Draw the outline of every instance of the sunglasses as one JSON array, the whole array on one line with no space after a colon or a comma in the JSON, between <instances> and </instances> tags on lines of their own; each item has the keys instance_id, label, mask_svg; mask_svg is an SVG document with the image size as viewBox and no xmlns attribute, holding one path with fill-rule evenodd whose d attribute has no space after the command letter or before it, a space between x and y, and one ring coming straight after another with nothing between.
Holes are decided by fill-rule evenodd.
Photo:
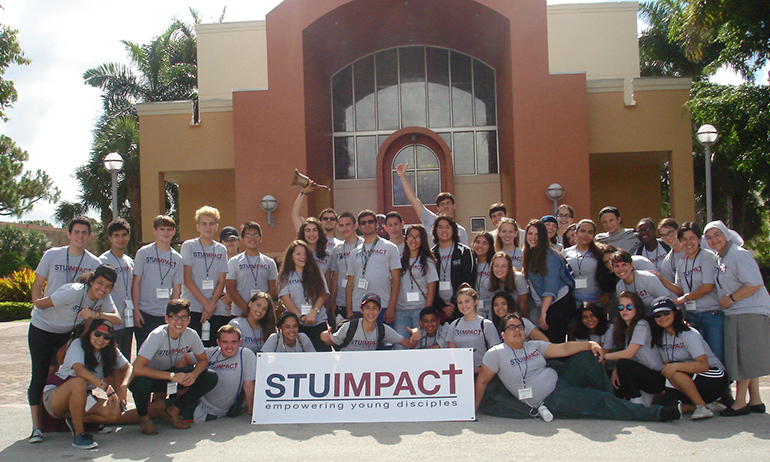
<instances>
[{"instance_id":1,"label":"sunglasses","mask_svg":"<svg viewBox=\"0 0 770 462\"><path fill-rule=\"evenodd\" d=\"M96 338L100 338L102 337L107 341L111 340L113 338L113 334L101 332L101 331L96 330L92 332Z\"/></svg>"},{"instance_id":2,"label":"sunglasses","mask_svg":"<svg viewBox=\"0 0 770 462\"><path fill-rule=\"evenodd\" d=\"M325 216L320 219L323 221L337 221L337 218L332 216Z\"/></svg>"},{"instance_id":3,"label":"sunglasses","mask_svg":"<svg viewBox=\"0 0 770 462\"><path fill-rule=\"evenodd\" d=\"M633 304L629 304L625 305L619 304L617 308L618 308L619 311L622 311L626 310L630 311L635 309L635 307Z\"/></svg>"},{"instance_id":4,"label":"sunglasses","mask_svg":"<svg viewBox=\"0 0 770 462\"><path fill-rule=\"evenodd\" d=\"M661 318L661 317L670 315L673 312L670 310L665 310L667 311L662 311L654 313L653 316L656 319Z\"/></svg>"},{"instance_id":5,"label":"sunglasses","mask_svg":"<svg viewBox=\"0 0 770 462\"><path fill-rule=\"evenodd\" d=\"M359 224L362 225L371 225L376 223L376 220L371 219L369 220L363 220L359 221Z\"/></svg>"}]
</instances>

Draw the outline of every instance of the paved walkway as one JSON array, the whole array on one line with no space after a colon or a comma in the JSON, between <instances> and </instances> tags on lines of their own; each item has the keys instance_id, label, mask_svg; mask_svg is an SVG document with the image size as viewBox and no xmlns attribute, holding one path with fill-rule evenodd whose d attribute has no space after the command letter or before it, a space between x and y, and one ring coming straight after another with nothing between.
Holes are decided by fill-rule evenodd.
<instances>
[{"instance_id":1,"label":"paved walkway","mask_svg":"<svg viewBox=\"0 0 770 462\"><path fill-rule=\"evenodd\" d=\"M301 458L307 460L402 460L427 457L448 460L515 460L520 461L569 460L597 462L618 460L633 461L673 460L682 461L770 460L770 414L733 418L716 418L694 423L687 418L673 423L644 423L585 420L556 420L550 423L538 421L504 419L480 416L478 422L466 422L282 425L253 426L245 416L193 426L191 430L175 430L162 423L158 424L160 436L150 437L141 435L137 427L124 427L109 435L95 435L100 447L93 451L83 451L70 447L71 437L67 434L46 434L44 443L32 445L25 440L31 430L26 395L29 377L29 359L26 336L28 322L0 323L0 461L28 461L36 458L78 460L147 460L202 461L222 459L278 461ZM766 377L762 382L762 393L766 402L770 403L770 381Z\"/></svg>"}]
</instances>

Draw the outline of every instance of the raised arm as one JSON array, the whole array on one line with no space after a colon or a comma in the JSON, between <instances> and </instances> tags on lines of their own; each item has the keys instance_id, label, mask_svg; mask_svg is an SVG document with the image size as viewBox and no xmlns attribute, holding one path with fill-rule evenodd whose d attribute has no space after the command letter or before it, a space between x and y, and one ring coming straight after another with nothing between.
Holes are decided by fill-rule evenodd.
<instances>
[{"instance_id":1,"label":"raised arm","mask_svg":"<svg viewBox=\"0 0 770 462\"><path fill-rule=\"evenodd\" d=\"M407 198L410 202L418 217L422 215L423 204L420 200L416 195L414 190L406 177L406 170L408 163L406 164L398 164L396 167L396 171L401 181L404 192Z\"/></svg>"},{"instance_id":2,"label":"raised arm","mask_svg":"<svg viewBox=\"0 0 770 462\"><path fill-rule=\"evenodd\" d=\"M291 212L292 222L294 226L295 231L298 232L300 228L304 221L304 219L301 215L302 208L305 202L306 196L315 189L316 183L311 180L311 183L306 187L301 190L293 205Z\"/></svg>"}]
</instances>

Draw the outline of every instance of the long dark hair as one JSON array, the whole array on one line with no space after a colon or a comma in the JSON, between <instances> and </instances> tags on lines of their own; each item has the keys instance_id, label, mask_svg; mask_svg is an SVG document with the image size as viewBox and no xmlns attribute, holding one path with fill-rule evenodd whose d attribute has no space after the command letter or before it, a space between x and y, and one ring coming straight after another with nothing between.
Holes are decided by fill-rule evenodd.
<instances>
[{"instance_id":1,"label":"long dark hair","mask_svg":"<svg viewBox=\"0 0 770 462\"><path fill-rule=\"evenodd\" d=\"M526 227L525 236L525 245L523 253L523 269L525 274L534 273L545 275L547 272L546 255L547 251L551 248L547 230L543 222L535 219L530 221ZM536 247L532 248L526 238L526 235L531 227L535 227L538 235L538 242Z\"/></svg>"},{"instance_id":2,"label":"long dark hair","mask_svg":"<svg viewBox=\"0 0 770 462\"><path fill-rule=\"evenodd\" d=\"M585 311L590 311L599 321L595 329L595 335L604 335L607 331L610 324L603 309L594 303L587 303L581 308L576 311L576 321L574 324L574 335L576 339L589 339L591 334L586 326L582 323L582 313Z\"/></svg>"},{"instance_id":3,"label":"long dark hair","mask_svg":"<svg viewBox=\"0 0 770 462\"><path fill-rule=\"evenodd\" d=\"M485 239L489 245L488 250L486 254L485 262L490 263L492 258L495 254L495 250L494 239L491 233L485 231L477 234L476 235L473 240L473 245L479 239ZM478 257L474 250L472 253L475 263L478 263Z\"/></svg>"},{"instance_id":4,"label":"long dark hair","mask_svg":"<svg viewBox=\"0 0 770 462\"><path fill-rule=\"evenodd\" d=\"M603 273L602 268L604 267L602 259L604 253L598 246L595 240L591 240L588 245L589 251L596 260L597 262L597 267L595 273L595 277L597 281L600 281ZM588 225L592 227L595 236L596 230L596 225L591 219L582 219L575 226L576 236L581 225ZM615 281L612 288L614 289L614 285Z\"/></svg>"},{"instance_id":5,"label":"long dark hair","mask_svg":"<svg viewBox=\"0 0 770 462\"><path fill-rule=\"evenodd\" d=\"M117 360L117 354L116 341L114 335L113 325L108 321L104 319L92 319L89 325L80 337L82 348L84 352L84 366L90 371L94 373L99 364L99 360L97 360L96 353L90 339L91 333L101 326L106 326L113 336L105 347L100 350L100 354L103 367L104 377L110 376L116 368Z\"/></svg>"},{"instance_id":6,"label":"long dark hair","mask_svg":"<svg viewBox=\"0 0 770 462\"><path fill-rule=\"evenodd\" d=\"M263 339L267 339L271 333L275 333L275 326L276 322L275 317L275 307L272 298L265 292L257 292L246 302L246 309L242 311L241 317L247 319L250 313L251 309L250 303L254 302L259 299L265 299L267 302L267 309L263 318L258 321Z\"/></svg>"},{"instance_id":7,"label":"long dark hair","mask_svg":"<svg viewBox=\"0 0 770 462\"><path fill-rule=\"evenodd\" d=\"M319 237L316 246L315 255L317 258L322 259L328 256L326 249L328 241L323 229L322 223L316 217L308 217L300 227L297 236L297 240L307 241L305 237L305 230L308 224L314 224L317 228Z\"/></svg>"},{"instance_id":8,"label":"long dark hair","mask_svg":"<svg viewBox=\"0 0 770 462\"><path fill-rule=\"evenodd\" d=\"M279 276L279 287L285 287L288 283L290 274L296 270L292 255L296 247L301 246L305 249L306 255L306 260L302 275L302 284L305 292L309 300L313 304L325 291L325 287L323 277L310 249L307 243L301 240L295 240L288 246L284 256L283 264Z\"/></svg>"},{"instance_id":9,"label":"long dark hair","mask_svg":"<svg viewBox=\"0 0 770 462\"><path fill-rule=\"evenodd\" d=\"M491 301L492 305L490 309L491 313L491 320L497 330L500 324L501 318L497 316L494 310L494 304L496 299L501 298L505 299L507 303L507 313L509 314L517 312L516 303L513 297L510 293L503 291L499 291L494 294Z\"/></svg>"},{"instance_id":10,"label":"long dark hair","mask_svg":"<svg viewBox=\"0 0 770 462\"><path fill-rule=\"evenodd\" d=\"M620 315L616 316L614 320L615 330L614 329L613 342L615 347L622 350L631 338L637 323L641 320L645 318L643 301L635 292L623 291L618 296L618 301L622 298L626 298L631 299L635 309L635 314L630 323L627 325Z\"/></svg>"},{"instance_id":11,"label":"long dark hair","mask_svg":"<svg viewBox=\"0 0 770 462\"><path fill-rule=\"evenodd\" d=\"M603 261L605 254L613 255L618 249L617 247L607 244L596 243L596 246L600 253L599 255L596 273L597 284L602 293L614 293L619 279L611 269L607 268Z\"/></svg>"},{"instance_id":12,"label":"long dark hair","mask_svg":"<svg viewBox=\"0 0 770 462\"><path fill-rule=\"evenodd\" d=\"M650 322L651 342L653 346L663 347L663 337L666 333L665 329L659 326L657 322L654 319ZM672 327L677 334L691 329L688 323L684 320L684 316L682 312L677 306L672 309L674 316Z\"/></svg>"},{"instance_id":13,"label":"long dark hair","mask_svg":"<svg viewBox=\"0 0 770 462\"><path fill-rule=\"evenodd\" d=\"M419 233L421 240L420 247L418 251L418 256L416 261L422 265L422 273L424 277L427 274L429 262L435 264L435 258L431 250L426 229L421 225L412 225L406 233L407 238L412 229L416 229ZM404 250L401 259L401 263L402 267L401 271L401 275L403 275L408 271L410 260L410 253L408 246Z\"/></svg>"},{"instance_id":14,"label":"long dark hair","mask_svg":"<svg viewBox=\"0 0 770 462\"><path fill-rule=\"evenodd\" d=\"M432 236L435 244L438 244L439 240L438 238L437 229L439 221L444 220L448 222L451 226L453 231L452 238L452 242L456 243L460 242L459 229L455 220L451 217L447 215L443 214L437 215L433 224L432 232Z\"/></svg>"}]
</instances>

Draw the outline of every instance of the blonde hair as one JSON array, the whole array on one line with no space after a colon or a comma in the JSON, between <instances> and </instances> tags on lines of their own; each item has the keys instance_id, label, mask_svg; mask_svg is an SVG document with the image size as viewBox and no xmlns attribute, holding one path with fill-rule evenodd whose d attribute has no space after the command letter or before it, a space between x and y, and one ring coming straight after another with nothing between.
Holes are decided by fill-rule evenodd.
<instances>
[{"instance_id":1,"label":"blonde hair","mask_svg":"<svg viewBox=\"0 0 770 462\"><path fill-rule=\"evenodd\" d=\"M220 212L215 208L208 206L204 206L197 210L195 214L195 218L196 222L199 222L201 216L209 216L213 218L218 222L220 218Z\"/></svg>"}]
</instances>

